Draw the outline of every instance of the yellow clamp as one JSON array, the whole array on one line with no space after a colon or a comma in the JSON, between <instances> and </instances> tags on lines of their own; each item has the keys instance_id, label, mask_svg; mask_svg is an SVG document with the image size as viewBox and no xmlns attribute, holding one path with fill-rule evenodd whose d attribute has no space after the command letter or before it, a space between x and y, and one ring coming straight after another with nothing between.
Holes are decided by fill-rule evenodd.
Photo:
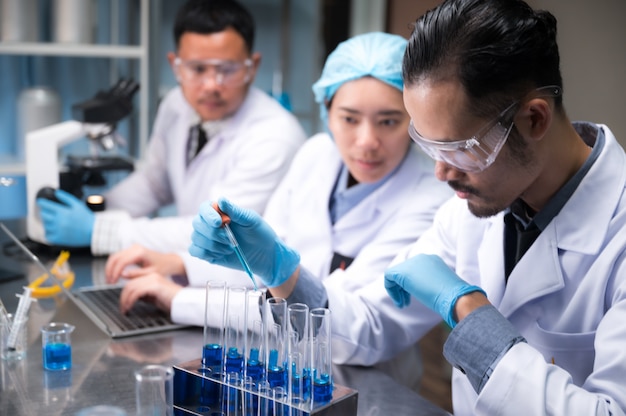
<instances>
[{"instance_id":1,"label":"yellow clamp","mask_svg":"<svg viewBox=\"0 0 626 416\"><path fill-rule=\"evenodd\" d=\"M69 258L69 251L61 251L50 271L59 280L65 289L69 289L73 285L75 278L75 274L71 270L67 261ZM40 286L50 278L47 273L40 276L27 286L32 289L31 296L35 298L42 298L54 296L62 291L58 284L47 286Z\"/></svg>"}]
</instances>

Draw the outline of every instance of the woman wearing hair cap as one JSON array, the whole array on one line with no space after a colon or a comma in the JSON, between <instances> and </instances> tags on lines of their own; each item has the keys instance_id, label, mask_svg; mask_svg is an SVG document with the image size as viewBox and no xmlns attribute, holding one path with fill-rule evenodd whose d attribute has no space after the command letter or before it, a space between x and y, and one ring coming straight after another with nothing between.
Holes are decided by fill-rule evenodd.
<instances>
[{"instance_id":1,"label":"woman wearing hair cap","mask_svg":"<svg viewBox=\"0 0 626 416\"><path fill-rule=\"evenodd\" d=\"M408 133L409 118L403 106L401 66L406 40L399 36L381 33L370 33L354 37L340 44L327 59L321 77L312 87L328 133L319 133L309 139L296 156L288 173L271 198L263 218L224 199L218 201L220 209L232 219L230 225L253 271L275 296L285 297L288 301L327 305L333 312L334 339L332 348L334 360L340 364L364 347L359 344L346 342L350 324L341 320L341 308L349 307L343 299L346 293L364 290L368 284L381 275L398 251L415 240L430 224L437 207L451 196L451 191L433 177L434 163L412 143ZM186 271L189 287L179 287L171 303L171 316L174 321L203 325L204 286L208 276L223 276L236 273L228 282L249 283L222 227L220 217L212 206L213 201L206 201L195 218L190 255L181 255L185 268L174 274ZM325 288L323 298L308 299L310 285ZM118 267L111 268L116 276L122 270ZM198 309L188 308L190 303L198 304ZM373 289L384 293L382 286Z\"/></svg>"},{"instance_id":2,"label":"woman wearing hair cap","mask_svg":"<svg viewBox=\"0 0 626 416\"><path fill-rule=\"evenodd\" d=\"M346 362L356 355L367 355L366 348L379 348L372 342L365 343L352 331L350 322L341 319L343 308L351 308L346 295L367 291L385 295L383 287L368 285L380 276L400 249L413 242L430 226L436 209L451 196L451 191L434 177L434 164L412 142L408 133L409 118L403 104L402 58L408 41L400 36L382 33L370 33L356 36L342 43L328 56L320 78L313 86L316 101L320 104L321 116L327 130L310 138L296 156L287 175L273 195L262 218L223 199L218 201L220 209L231 217L231 226L254 272L270 289L273 295L287 298L288 302L301 302L316 306L327 305L333 312L333 360L337 363ZM211 263L242 269L221 226L220 217L208 200L195 218L190 253ZM392 346L386 355L375 354L382 362L401 352ZM387 345L395 342L394 336L376 342ZM310 296L322 292L321 298ZM374 365L374 361L362 364Z\"/></svg>"}]
</instances>

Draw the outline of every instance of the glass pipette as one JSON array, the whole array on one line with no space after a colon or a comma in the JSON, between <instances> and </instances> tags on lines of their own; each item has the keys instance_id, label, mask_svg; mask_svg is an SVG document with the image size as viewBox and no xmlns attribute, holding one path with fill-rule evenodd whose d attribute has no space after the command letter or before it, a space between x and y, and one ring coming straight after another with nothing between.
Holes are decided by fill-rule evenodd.
<instances>
[{"instance_id":1,"label":"glass pipette","mask_svg":"<svg viewBox=\"0 0 626 416\"><path fill-rule=\"evenodd\" d=\"M236 254L244 270L248 275L252 281L254 286L254 290L258 290L256 282L252 272L241 248L236 238L229 225L230 221L230 217L221 211L218 206L217 203L213 203L213 207L218 213L221 217L222 221L222 225L224 228Z\"/></svg>"}]
</instances>

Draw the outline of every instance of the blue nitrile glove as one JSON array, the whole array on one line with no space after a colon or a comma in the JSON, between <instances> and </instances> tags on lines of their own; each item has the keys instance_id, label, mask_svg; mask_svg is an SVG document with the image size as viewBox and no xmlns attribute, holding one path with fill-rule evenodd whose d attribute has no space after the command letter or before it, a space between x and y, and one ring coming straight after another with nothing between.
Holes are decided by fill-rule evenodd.
<instances>
[{"instance_id":1,"label":"blue nitrile glove","mask_svg":"<svg viewBox=\"0 0 626 416\"><path fill-rule=\"evenodd\" d=\"M456 324L454 317L454 307L458 298L466 294L477 291L487 295L480 287L468 284L453 272L438 255L419 254L401 263L389 268L385 272L385 287L388 293L398 307L404 307L409 304L411 295L430 308L441 315L448 325L453 329Z\"/></svg>"},{"instance_id":2,"label":"blue nitrile glove","mask_svg":"<svg viewBox=\"0 0 626 416\"><path fill-rule=\"evenodd\" d=\"M44 226L46 240L50 243L54 245L73 247L87 247L91 245L91 240L95 218L94 213L89 209L85 203L69 193L59 189L55 190L55 196L62 203L58 203L44 198L37 198L36 202L40 209L41 218Z\"/></svg>"},{"instance_id":3,"label":"blue nitrile glove","mask_svg":"<svg viewBox=\"0 0 626 416\"><path fill-rule=\"evenodd\" d=\"M292 275L299 265L300 259L299 253L285 245L278 237L272 228L254 211L238 207L221 197L218 202L219 209L231 219L230 226L254 274L260 277L269 288L281 285ZM193 220L192 244L189 249L189 254L212 263L235 269L244 270L232 246L222 225L221 217L209 201L201 205L199 213Z\"/></svg>"}]
</instances>

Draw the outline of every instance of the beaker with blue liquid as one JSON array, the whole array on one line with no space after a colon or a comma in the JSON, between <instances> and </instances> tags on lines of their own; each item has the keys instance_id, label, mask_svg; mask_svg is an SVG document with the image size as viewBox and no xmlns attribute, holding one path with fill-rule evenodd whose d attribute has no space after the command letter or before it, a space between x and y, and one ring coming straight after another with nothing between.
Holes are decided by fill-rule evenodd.
<instances>
[{"instance_id":1,"label":"beaker with blue liquid","mask_svg":"<svg viewBox=\"0 0 626 416\"><path fill-rule=\"evenodd\" d=\"M43 366L45 370L50 370L54 371L71 369L72 363L71 335L76 327L68 323L52 322L43 326L41 330L42 336L42 350Z\"/></svg>"}]
</instances>

